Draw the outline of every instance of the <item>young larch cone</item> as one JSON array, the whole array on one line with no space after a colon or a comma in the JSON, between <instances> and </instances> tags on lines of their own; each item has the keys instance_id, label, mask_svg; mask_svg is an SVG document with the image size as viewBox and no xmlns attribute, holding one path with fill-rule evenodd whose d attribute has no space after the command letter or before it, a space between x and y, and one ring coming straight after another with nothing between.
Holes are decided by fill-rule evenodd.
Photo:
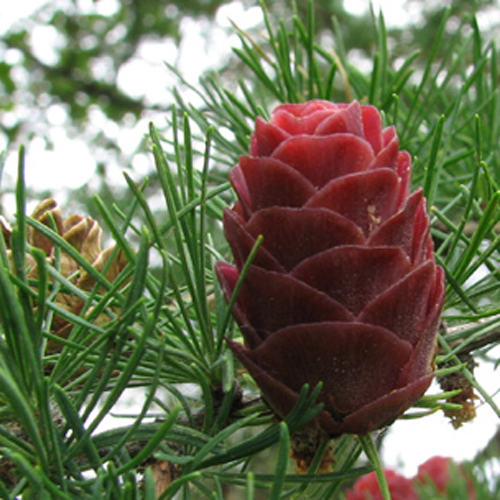
<instances>
[{"instance_id":1,"label":"young larch cone","mask_svg":"<svg viewBox=\"0 0 500 500\"><path fill-rule=\"evenodd\" d=\"M217 273L227 301L231 298L242 268L260 234L264 239L243 282L233 312L245 340L245 346L228 339L232 352L250 373L260 388L266 401L279 417L284 418L292 409L304 384L313 387L322 382L323 388L318 399L325 407L314 422L331 437L347 433L362 435L390 424L423 395L433 379L437 327L444 298L444 272L435 262L425 201L421 189L410 194L411 157L400 149L395 127L383 128L378 110L374 107L314 100L303 104L282 105L275 110L269 122L259 117L251 141L250 156L242 156L229 175L239 200L224 216L225 233L234 255L235 265L218 262Z\"/></svg>"}]
</instances>

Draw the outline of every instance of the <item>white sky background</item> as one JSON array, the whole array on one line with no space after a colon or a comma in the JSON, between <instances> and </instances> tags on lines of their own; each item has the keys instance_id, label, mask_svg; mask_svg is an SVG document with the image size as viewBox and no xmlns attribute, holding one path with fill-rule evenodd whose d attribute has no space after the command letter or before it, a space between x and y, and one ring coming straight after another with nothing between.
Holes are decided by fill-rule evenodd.
<instances>
[{"instance_id":1,"label":"white sky background","mask_svg":"<svg viewBox=\"0 0 500 500\"><path fill-rule=\"evenodd\" d=\"M164 65L165 60L171 63L180 62L179 68L188 80L195 83L202 69L198 61L203 60L208 65L214 65L236 42L236 35L228 37L229 17L244 29L258 23L261 19L260 9L255 8L245 11L236 1L219 9L214 28L210 50L206 50L201 26L189 19L183 21L182 29L186 32L181 49L183 57L177 60L177 49L170 41L144 44L140 52L142 59L130 63L118 77L123 89L133 95L146 95L169 101L169 87L173 84ZM459 431L454 430L441 412L433 416L411 421L398 421L390 430L384 446L384 459L386 466L397 467L408 475L413 475L418 465L434 455L452 456L459 460L472 459L477 451L483 448L496 431L498 420L488 405L481 405L475 422L464 425ZM69 138L61 125L64 121L63 110L54 106L52 112L54 149L49 151L43 141L35 138L27 145L26 166L27 183L40 189L51 187L57 193L66 193L92 181L95 163L92 152L84 142ZM47 1L41 0L22 0L15 2L2 2L0 9L0 33ZM373 2L377 11L381 6L388 26L401 25L419 15L414 9L418 2L413 3L413 8L403 8L400 0L379 0ZM126 155L132 156L147 128L147 120L143 120L133 127L120 129L116 126L111 132ZM39 38L40 56L49 59L52 53L51 44L58 42L49 29L33 35ZM478 381L491 393L498 389L497 377L488 366L477 370ZM348 0L347 4L353 13L363 12L369 5L366 0ZM14 179L17 161L15 152L11 151L8 157L6 173ZM104 11L113 8L115 0L88 1L89 5L97 6ZM133 167L142 170L150 167L149 160L142 155L137 158ZM102 119L102 126L112 127L109 122ZM121 178L120 169L116 167L117 178ZM153 119L161 122L164 117L158 116ZM98 112L96 117L99 124Z\"/></svg>"}]
</instances>

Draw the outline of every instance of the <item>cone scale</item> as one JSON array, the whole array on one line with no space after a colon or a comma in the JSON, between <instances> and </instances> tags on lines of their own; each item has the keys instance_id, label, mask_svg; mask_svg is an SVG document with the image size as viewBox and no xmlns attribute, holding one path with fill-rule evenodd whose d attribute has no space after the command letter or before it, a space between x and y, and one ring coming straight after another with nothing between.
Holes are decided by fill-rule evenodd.
<instances>
[{"instance_id":1,"label":"cone scale","mask_svg":"<svg viewBox=\"0 0 500 500\"><path fill-rule=\"evenodd\" d=\"M383 128L379 112L375 107L315 100L301 104L281 105L274 111L269 122L258 117L251 140L250 155L241 157L229 176L238 197L236 204L225 212L224 229L234 257L234 264L218 262L216 271L226 299L230 300L244 264L258 237L263 235L263 242L250 267L232 311L244 338L244 345L228 339L232 352L254 378L266 401L279 418L285 418L296 402L302 386L306 383L313 387L322 382L323 388L318 399L325 407L313 424L328 436L336 437L346 433L363 435L390 424L425 393L433 378L437 327L443 304L444 288L443 271L435 262L425 201L421 190L410 193L411 158L407 152L400 150L395 127Z\"/></svg>"}]
</instances>

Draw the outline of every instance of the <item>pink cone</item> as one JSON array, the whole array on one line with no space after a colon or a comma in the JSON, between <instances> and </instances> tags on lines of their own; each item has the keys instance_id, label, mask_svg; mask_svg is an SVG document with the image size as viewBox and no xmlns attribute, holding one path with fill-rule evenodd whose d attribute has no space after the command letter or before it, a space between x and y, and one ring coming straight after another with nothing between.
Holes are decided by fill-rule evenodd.
<instances>
[{"instance_id":1,"label":"pink cone","mask_svg":"<svg viewBox=\"0 0 500 500\"><path fill-rule=\"evenodd\" d=\"M245 346L228 340L234 354L254 378L267 402L279 417L284 418L294 406L301 388L306 383L313 387L321 381L324 385L319 398L325 408L315 422L332 437L345 433L364 434L392 423L425 393L433 377L437 327L443 304L444 278L442 269L435 263L426 206L421 190L409 194L411 160L408 153L399 150L397 134L393 127L383 129L378 109L355 102L348 105L316 100L301 104L279 106L268 123L259 117L251 141L251 156L242 156L229 175L239 201L224 216L225 233L234 255L235 265L217 263L217 274L226 298L230 300L241 270L258 236L263 235L263 242L245 280L233 311L245 340Z\"/></svg>"}]
</instances>

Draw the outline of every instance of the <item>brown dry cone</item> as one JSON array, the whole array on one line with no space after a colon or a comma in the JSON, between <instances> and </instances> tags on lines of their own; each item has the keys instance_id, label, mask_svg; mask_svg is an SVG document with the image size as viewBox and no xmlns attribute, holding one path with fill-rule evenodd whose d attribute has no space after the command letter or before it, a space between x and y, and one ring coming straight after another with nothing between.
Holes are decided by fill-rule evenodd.
<instances>
[{"instance_id":1,"label":"brown dry cone","mask_svg":"<svg viewBox=\"0 0 500 500\"><path fill-rule=\"evenodd\" d=\"M32 218L33 218L47 226L52 228L59 234L63 234L63 222L61 213L55 200L51 199L45 199L35 209L32 214ZM33 246L42 249L49 256L53 248L53 244L51 240L32 227L29 227L28 234L28 241Z\"/></svg>"},{"instance_id":2,"label":"brown dry cone","mask_svg":"<svg viewBox=\"0 0 500 500\"><path fill-rule=\"evenodd\" d=\"M72 215L64 220L56 201L52 199L45 199L34 210L32 217L49 227L53 229L81 254L94 268L100 272L104 269L113 253L114 247L103 250L101 246L102 230L97 222L90 217L86 217L79 215ZM59 269L62 275L72 280L74 284L82 290L89 291L94 287L95 282L85 270L81 269L77 262L67 253L61 249L59 257ZM28 241L32 246L42 249L47 256L47 261L53 265L56 256L56 252L52 241L31 226L28 233ZM61 307L77 315L81 313L84 303L83 299L68 293L59 293L54 300ZM106 279L110 282L114 281L128 262L123 252L119 251L105 275ZM53 322L53 333L65 339L73 326L66 320L56 315ZM38 272L32 257L27 255L28 278L37 279ZM61 350L61 345L51 340L48 346L48 352L56 352ZM10 230L2 223L2 229L6 235L5 239L8 245ZM106 316L102 315L97 319L97 323L106 321Z\"/></svg>"},{"instance_id":3,"label":"brown dry cone","mask_svg":"<svg viewBox=\"0 0 500 500\"><path fill-rule=\"evenodd\" d=\"M72 215L63 221L61 236L83 256L87 261L92 263L101 250L100 242L102 231L96 222L89 217L85 217L78 215ZM77 262L65 252L63 250L60 254L60 260L59 264L61 273L68 278L74 276L73 281L80 289L81 272L83 272ZM75 314L80 314L84 303L83 299L68 293L60 293L56 298L57 304L69 311ZM61 336L66 337L71 327L66 320L59 317L54 319L54 328L57 334ZM54 248L49 257L54 260Z\"/></svg>"}]
</instances>

